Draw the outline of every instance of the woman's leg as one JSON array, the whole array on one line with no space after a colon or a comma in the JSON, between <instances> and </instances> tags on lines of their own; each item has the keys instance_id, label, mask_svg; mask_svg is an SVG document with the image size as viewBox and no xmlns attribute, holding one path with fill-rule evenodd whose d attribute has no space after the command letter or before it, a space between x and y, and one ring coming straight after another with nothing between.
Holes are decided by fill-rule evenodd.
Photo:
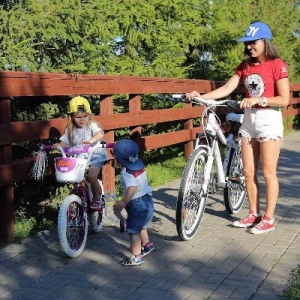
<instances>
[{"instance_id":1,"label":"woman's leg","mask_svg":"<svg viewBox=\"0 0 300 300\"><path fill-rule=\"evenodd\" d=\"M255 139L251 139L250 142L247 138L242 138L242 157L244 173L245 177L246 189L250 207L250 211L255 214L260 212L259 197L259 186L257 177L257 173L258 163L260 151L260 146L259 142Z\"/></svg>"},{"instance_id":2,"label":"woman's leg","mask_svg":"<svg viewBox=\"0 0 300 300\"><path fill-rule=\"evenodd\" d=\"M277 166L281 148L282 141L283 140L279 138L278 140L270 140L264 141L260 143L261 162L262 168L262 173L265 180L266 186L266 207L265 216L271 219L274 217L274 214L278 197L279 189L279 185L277 175Z\"/></svg>"}]
</instances>

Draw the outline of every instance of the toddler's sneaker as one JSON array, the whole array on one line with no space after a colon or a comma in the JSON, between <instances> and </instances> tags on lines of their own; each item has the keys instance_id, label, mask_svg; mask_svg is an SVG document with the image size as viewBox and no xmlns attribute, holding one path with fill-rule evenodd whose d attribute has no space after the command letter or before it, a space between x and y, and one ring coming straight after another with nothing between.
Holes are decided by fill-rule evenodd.
<instances>
[{"instance_id":1,"label":"toddler's sneaker","mask_svg":"<svg viewBox=\"0 0 300 300\"><path fill-rule=\"evenodd\" d=\"M274 218L269 220L264 218L263 219L263 220L255 226L252 229L251 227L250 233L255 234L260 234L265 233L271 231L275 229L274 222Z\"/></svg>"},{"instance_id":2,"label":"toddler's sneaker","mask_svg":"<svg viewBox=\"0 0 300 300\"><path fill-rule=\"evenodd\" d=\"M126 258L121 261L121 264L125 266L136 266L140 265L145 262L144 261L141 255L140 254L138 255L133 255L129 258Z\"/></svg>"},{"instance_id":3,"label":"toddler's sneaker","mask_svg":"<svg viewBox=\"0 0 300 300\"><path fill-rule=\"evenodd\" d=\"M148 243L144 246L142 248L141 255L144 256L148 255L149 254L154 250L155 250L154 245L153 247L153 243L149 243L151 242Z\"/></svg>"},{"instance_id":4,"label":"toddler's sneaker","mask_svg":"<svg viewBox=\"0 0 300 300\"><path fill-rule=\"evenodd\" d=\"M261 214L258 213L257 215L250 213L248 213L250 214L246 217L232 223L234 224L231 224L235 227L242 228L252 227L261 222L262 218Z\"/></svg>"}]
</instances>

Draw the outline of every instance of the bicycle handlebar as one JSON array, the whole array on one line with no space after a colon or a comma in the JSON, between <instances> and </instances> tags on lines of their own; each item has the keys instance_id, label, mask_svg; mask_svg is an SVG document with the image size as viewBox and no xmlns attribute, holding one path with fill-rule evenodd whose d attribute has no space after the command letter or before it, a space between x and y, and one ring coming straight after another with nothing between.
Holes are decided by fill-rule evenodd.
<instances>
[{"instance_id":1,"label":"bicycle handlebar","mask_svg":"<svg viewBox=\"0 0 300 300\"><path fill-rule=\"evenodd\" d=\"M77 146L63 147L59 146L57 150L58 150L62 153L63 157L66 157L66 155L73 155L90 153L92 155L95 150L99 148L114 148L112 147L116 144L114 143L110 143L100 142L102 143L97 142L94 146L88 145ZM49 145L45 145L41 146L41 149L45 151L49 151L54 150L53 148L53 144Z\"/></svg>"},{"instance_id":2,"label":"bicycle handlebar","mask_svg":"<svg viewBox=\"0 0 300 300\"><path fill-rule=\"evenodd\" d=\"M204 99L200 97L195 97L191 100L187 99L185 95L186 94L174 94L173 93L172 98L174 102L192 103L192 102L203 105L208 107L212 107L217 106L226 105L232 108L238 108L240 103L240 101L231 100L231 99L220 100L208 99Z\"/></svg>"}]
</instances>

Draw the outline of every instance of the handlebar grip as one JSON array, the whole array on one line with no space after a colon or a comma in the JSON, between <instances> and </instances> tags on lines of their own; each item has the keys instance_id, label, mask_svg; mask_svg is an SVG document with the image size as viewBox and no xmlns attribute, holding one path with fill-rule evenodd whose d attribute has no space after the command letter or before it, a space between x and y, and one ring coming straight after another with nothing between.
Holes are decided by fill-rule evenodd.
<instances>
[{"instance_id":1,"label":"handlebar grip","mask_svg":"<svg viewBox=\"0 0 300 300\"><path fill-rule=\"evenodd\" d=\"M189 103L191 102L190 100L186 98L186 94L172 94L172 101L175 102Z\"/></svg>"},{"instance_id":2,"label":"handlebar grip","mask_svg":"<svg viewBox=\"0 0 300 300\"><path fill-rule=\"evenodd\" d=\"M54 150L53 149L53 145L43 145L42 147L41 145L41 150L48 151Z\"/></svg>"},{"instance_id":3,"label":"handlebar grip","mask_svg":"<svg viewBox=\"0 0 300 300\"><path fill-rule=\"evenodd\" d=\"M177 100L181 100L185 98L185 94L172 94L172 98Z\"/></svg>"},{"instance_id":4,"label":"handlebar grip","mask_svg":"<svg viewBox=\"0 0 300 300\"><path fill-rule=\"evenodd\" d=\"M102 147L107 148L113 148L115 144L116 143L107 143L102 145L104 146Z\"/></svg>"}]
</instances>

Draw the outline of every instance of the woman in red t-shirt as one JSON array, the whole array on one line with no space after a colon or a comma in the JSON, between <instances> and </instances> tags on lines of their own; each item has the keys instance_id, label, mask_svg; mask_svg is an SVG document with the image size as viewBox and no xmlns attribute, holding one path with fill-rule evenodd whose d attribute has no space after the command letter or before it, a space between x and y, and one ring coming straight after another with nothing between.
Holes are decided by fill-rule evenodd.
<instances>
[{"instance_id":1,"label":"woman in red t-shirt","mask_svg":"<svg viewBox=\"0 0 300 300\"><path fill-rule=\"evenodd\" d=\"M260 234L274 230L274 214L279 191L279 185L277 175L277 166L281 147L283 139L283 127L282 116L280 108L288 105L290 95L288 73L287 66L279 56L271 40L272 36L271 30L265 23L259 22L251 23L247 29L244 37L237 41L244 42L244 59L237 68L235 74L221 87L211 92L201 95L196 91L186 94L187 98L200 97L206 99L219 99L228 95L236 89L242 81L245 87L245 97L239 106L244 109L244 120L240 129L240 133L242 137L242 156L246 181L246 186L250 209L248 216L234 222L232 226L243 228L252 227L250 232L254 234ZM260 211L260 193L257 173L259 158L261 159L261 167L266 186L266 204L265 213L262 215Z\"/></svg>"}]
</instances>

